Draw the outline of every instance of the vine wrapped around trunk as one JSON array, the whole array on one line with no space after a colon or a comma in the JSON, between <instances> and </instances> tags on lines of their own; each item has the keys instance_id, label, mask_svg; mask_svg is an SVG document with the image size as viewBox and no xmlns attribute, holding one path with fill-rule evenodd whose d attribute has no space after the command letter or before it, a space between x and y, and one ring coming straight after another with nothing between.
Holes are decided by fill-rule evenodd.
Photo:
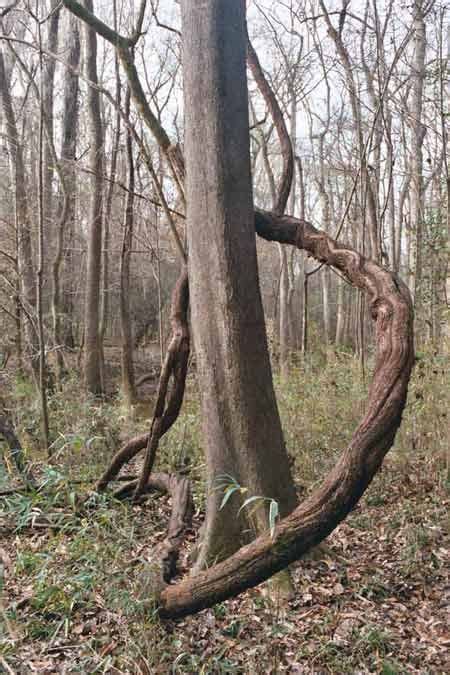
<instances>
[{"instance_id":1,"label":"vine wrapped around trunk","mask_svg":"<svg viewBox=\"0 0 450 675\"><path fill-rule=\"evenodd\" d=\"M322 484L312 495L277 525L272 536L268 533L261 536L221 563L164 589L158 598L159 613L162 618L175 618L196 612L233 596L263 581L296 560L323 540L347 515L358 501L372 480L394 440L406 401L408 384L414 360L412 303L408 289L395 275L374 262L365 258L350 247L340 244L308 223L295 218L258 211L255 215L255 224L258 235L268 240L296 246L307 251L318 260L339 270L351 284L367 293L369 299L371 315L375 323L377 352L374 373L369 392L365 416L354 433L349 445Z\"/></svg>"},{"instance_id":2,"label":"vine wrapped around trunk","mask_svg":"<svg viewBox=\"0 0 450 675\"><path fill-rule=\"evenodd\" d=\"M356 504L370 483L394 440L406 401L407 389L414 358L412 305L408 289L396 276L373 261L367 259L350 247L339 243L307 222L291 217L256 210L255 225L257 234L266 240L295 246L305 250L320 262L334 267L354 286L367 293L376 330L377 354L373 378L369 393L366 415L354 433L349 445L320 488L277 525L274 536L262 535L226 560L175 585L164 588L158 596L159 613L162 618L174 618L193 613L231 597L265 580L300 557L323 540L346 516ZM170 428L178 416L184 392L189 341L187 329L188 287L187 275L185 270L174 291L172 316L173 334L160 381L151 432L132 439L116 454L111 465L97 485L100 491L119 473L122 466L146 446L151 451L140 479L140 492L149 491L157 477L148 478L159 438ZM161 407L167 394L168 376L176 363L180 369L165 410ZM135 489L138 483L134 482L121 490L128 494ZM180 363L175 357L183 344L184 355ZM169 554L161 557L164 568Z\"/></svg>"}]
</instances>

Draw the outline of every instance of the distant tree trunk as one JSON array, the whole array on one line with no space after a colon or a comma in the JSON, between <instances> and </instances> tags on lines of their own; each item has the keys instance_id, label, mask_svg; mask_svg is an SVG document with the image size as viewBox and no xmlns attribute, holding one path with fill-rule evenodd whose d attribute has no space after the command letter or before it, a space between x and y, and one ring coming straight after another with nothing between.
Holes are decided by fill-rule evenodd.
<instances>
[{"instance_id":1,"label":"distant tree trunk","mask_svg":"<svg viewBox=\"0 0 450 675\"><path fill-rule=\"evenodd\" d=\"M294 173L294 156L292 148L292 144L278 100L264 73L256 53L249 39L247 43L247 59L249 67L268 108L274 124L280 144L282 159L282 170L277 189L273 197L274 201L273 208L277 213L284 213L292 188ZM290 301L290 279L287 253L283 248L279 248L280 263L279 306L280 369L283 377L287 377L289 368L290 334L292 323L290 313L291 306ZM272 191L274 181L270 184ZM273 174L270 169L267 175ZM266 152L265 161L268 161ZM294 121L294 134L295 132L295 119Z\"/></svg>"},{"instance_id":2,"label":"distant tree trunk","mask_svg":"<svg viewBox=\"0 0 450 675\"><path fill-rule=\"evenodd\" d=\"M213 560L224 559L242 544L247 521L245 509L238 515L241 500L237 491L221 510L223 491L218 490L218 482L230 481L230 476L248 491L245 496L255 495L276 500L282 513L288 513L295 505L296 497L281 429L272 382L257 271L250 170L247 87L245 65L245 8L242 0L209 0L200 5L184 0L182 4L185 92L189 270L193 330L200 387L208 481L206 521L197 566L204 566ZM258 532L268 528L267 511L262 505L258 510L253 525Z\"/></svg>"},{"instance_id":3,"label":"distant tree trunk","mask_svg":"<svg viewBox=\"0 0 450 675\"><path fill-rule=\"evenodd\" d=\"M111 218L117 170L117 165L119 150L121 131L121 85L119 61L117 50L115 50L114 62L115 72L115 99L117 106L115 118L115 124L111 155L109 183L106 196L106 200L104 213L103 232L102 278L101 281L101 301L99 335L101 350L102 382L104 378L104 353L103 346L108 323L110 290L109 288L110 280L110 258ZM118 30L117 0L113 0L113 13L114 29Z\"/></svg>"},{"instance_id":4,"label":"distant tree trunk","mask_svg":"<svg viewBox=\"0 0 450 675\"><path fill-rule=\"evenodd\" d=\"M129 283L130 267L130 260L133 238L134 204L135 176L132 139L131 131L126 130L126 148L128 175L127 191L125 204L124 225L120 267L120 307L122 350L122 393L126 404L129 409L135 398L135 388L133 358L133 344L130 309L130 287ZM125 113L128 120L130 113L130 91L128 87L125 104Z\"/></svg>"},{"instance_id":5,"label":"distant tree trunk","mask_svg":"<svg viewBox=\"0 0 450 675\"><path fill-rule=\"evenodd\" d=\"M319 137L319 157L320 175L317 181L322 212L322 218L323 228L326 232L330 232L331 226L331 209L329 187L325 169L325 162L324 145L329 126L329 116L326 121L326 125ZM322 309L324 336L325 344L328 346L331 340L330 292L330 278L329 269L325 267L320 272L320 280L322 292Z\"/></svg>"},{"instance_id":6,"label":"distant tree trunk","mask_svg":"<svg viewBox=\"0 0 450 675\"><path fill-rule=\"evenodd\" d=\"M51 247L55 239L54 234L54 215L53 211L54 203L52 186L54 173L54 160L52 149L54 134L54 99L56 60L50 57L44 61L43 95L43 103L45 118L46 135L44 145L43 201L44 211L44 221L46 236L46 247L44 263L44 273L47 277L47 270L50 261ZM46 49L55 54L58 50L58 39L61 9L59 0L50 0L50 17L47 23L48 33Z\"/></svg>"},{"instance_id":7,"label":"distant tree trunk","mask_svg":"<svg viewBox=\"0 0 450 675\"><path fill-rule=\"evenodd\" d=\"M331 322L330 299L330 270L326 267L320 271L320 277L322 289L323 311L324 339L326 347L331 343Z\"/></svg>"},{"instance_id":8,"label":"distant tree trunk","mask_svg":"<svg viewBox=\"0 0 450 675\"><path fill-rule=\"evenodd\" d=\"M424 87L426 71L425 67L426 45L426 29L424 15L424 0L414 0L413 6L414 18L414 63L412 71L411 126L412 139L411 148L411 191L410 195L411 209L411 226L415 240L415 261L414 296L416 323L416 333L419 340L424 338L423 278L423 221L424 215L423 146L426 130L422 120Z\"/></svg>"},{"instance_id":9,"label":"distant tree trunk","mask_svg":"<svg viewBox=\"0 0 450 675\"><path fill-rule=\"evenodd\" d=\"M280 309L280 370L282 377L286 378L289 374L290 362L290 355L294 344L293 333L293 299L294 287L292 269L292 259L291 252L282 247L279 247L281 268L279 305ZM291 106L290 113L291 119L290 134L292 147L295 151L297 129L296 119L297 115L297 109L295 92L291 91ZM292 185L289 197L289 213L294 216L296 204L296 188L295 161L293 165Z\"/></svg>"},{"instance_id":10,"label":"distant tree trunk","mask_svg":"<svg viewBox=\"0 0 450 675\"><path fill-rule=\"evenodd\" d=\"M342 26L339 31L335 29L331 22L330 16L323 0L318 0L326 22L329 34L335 44L337 52L343 66L350 100L350 105L357 138L362 182L362 193L366 195L368 216L370 252L373 259L379 261L381 257L381 252L376 200L368 166L365 148L361 110L361 100L359 94L353 66L348 50L342 39Z\"/></svg>"},{"instance_id":11,"label":"distant tree trunk","mask_svg":"<svg viewBox=\"0 0 450 675\"><path fill-rule=\"evenodd\" d=\"M306 258L303 251L297 251L299 266L297 287L298 299L298 322L297 349L304 353L303 347L304 327L304 317L307 312L307 299L304 294L304 283L307 265ZM299 191L299 217L301 220L305 219L306 213L305 179L303 167L303 163L300 156L295 156L298 177Z\"/></svg>"},{"instance_id":12,"label":"distant tree trunk","mask_svg":"<svg viewBox=\"0 0 450 675\"><path fill-rule=\"evenodd\" d=\"M400 261L397 254L397 237L395 211L395 206L394 171L395 158L394 151L394 147L392 139L392 114L385 104L386 108L385 117L386 121L385 130L385 140L387 148L387 169L389 172L389 179L390 183L388 187L389 192L388 197L387 211L389 227L389 235L390 261L391 267L394 272L398 273Z\"/></svg>"},{"instance_id":13,"label":"distant tree trunk","mask_svg":"<svg viewBox=\"0 0 450 675\"><path fill-rule=\"evenodd\" d=\"M344 336L345 321L344 304L344 284L343 280L339 276L337 283L337 312L336 323L335 342L336 346L340 346L343 344Z\"/></svg>"},{"instance_id":14,"label":"distant tree trunk","mask_svg":"<svg viewBox=\"0 0 450 675\"><path fill-rule=\"evenodd\" d=\"M442 278L441 282L442 290L442 303L444 310L450 306L450 256L444 252L450 250L450 175L449 156L448 152L449 146L449 135L450 129L448 115L447 104L450 93L450 80L448 66L448 56L444 58L444 27L447 16L447 6L442 6L440 13L440 31L439 48L438 52L440 65L439 70L439 89L441 128L443 151L443 156L444 174L445 182L443 188L442 219L445 229L443 230L444 254L442 264ZM450 337L450 322L447 322L447 327L446 334ZM447 25L447 44L450 30Z\"/></svg>"},{"instance_id":15,"label":"distant tree trunk","mask_svg":"<svg viewBox=\"0 0 450 675\"><path fill-rule=\"evenodd\" d=\"M98 395L103 394L100 331L100 291L102 256L103 184L104 163L103 158L103 130L99 92L93 87L88 87L88 102L91 144L92 170L93 170L91 211L88 236L86 294L85 313L85 359L84 368L86 388L91 394ZM86 75L94 84L98 84L97 65L97 36L95 30L85 24L86 46ZM88 11L93 12L93 0L84 0L84 6Z\"/></svg>"},{"instance_id":16,"label":"distant tree trunk","mask_svg":"<svg viewBox=\"0 0 450 675\"><path fill-rule=\"evenodd\" d=\"M66 69L64 84L64 93L61 148L61 170L64 176L64 192L60 199L58 221L58 229L56 235L56 248L52 271L52 310L54 342L56 346L58 374L60 380L65 370L63 357L61 351L63 347L74 348L74 340L72 324L73 306L71 282L72 270L72 254L70 247L72 243L76 205L76 175L74 164L76 157L76 147L78 123L78 99L79 85L77 71L80 60L80 43L78 27L75 18L68 14L69 24L67 43L69 48L68 63L70 67ZM67 279L62 287L60 275L63 262L65 266ZM66 241L66 252L64 252L64 245Z\"/></svg>"},{"instance_id":17,"label":"distant tree trunk","mask_svg":"<svg viewBox=\"0 0 450 675\"><path fill-rule=\"evenodd\" d=\"M14 187L15 220L17 224L17 242L18 266L20 285L20 301L23 306L24 323L28 356L36 384L39 387L39 344L38 335L35 323L36 317L36 290L31 231L27 193L27 186L22 144L19 136L9 83L6 73L3 52L0 50L0 90L5 118L10 158L10 164Z\"/></svg>"},{"instance_id":18,"label":"distant tree trunk","mask_svg":"<svg viewBox=\"0 0 450 675\"><path fill-rule=\"evenodd\" d=\"M38 245L36 279L36 287L37 291L36 306L39 348L39 383L41 410L41 421L44 446L50 458L51 455L49 422L47 392L47 385L48 381L46 355L46 347L44 331L43 300L44 260L45 253L44 232L44 155L44 105L43 58L40 51L39 60L40 89L39 126L38 169ZM38 25L39 47L41 47L41 27Z\"/></svg>"},{"instance_id":19,"label":"distant tree trunk","mask_svg":"<svg viewBox=\"0 0 450 675\"><path fill-rule=\"evenodd\" d=\"M14 309L15 327L16 335L15 339L17 363L17 372L19 376L23 376L24 367L23 360L22 333L22 313L20 299L20 281L18 271L18 266L16 261L15 270L16 279L15 282Z\"/></svg>"},{"instance_id":20,"label":"distant tree trunk","mask_svg":"<svg viewBox=\"0 0 450 675\"><path fill-rule=\"evenodd\" d=\"M290 308L289 304L290 294L290 283L288 265L288 252L285 246L279 246L280 275L279 286L279 335L280 355L279 359L280 363L280 373L283 378L287 378L289 374L290 336Z\"/></svg>"}]
</instances>

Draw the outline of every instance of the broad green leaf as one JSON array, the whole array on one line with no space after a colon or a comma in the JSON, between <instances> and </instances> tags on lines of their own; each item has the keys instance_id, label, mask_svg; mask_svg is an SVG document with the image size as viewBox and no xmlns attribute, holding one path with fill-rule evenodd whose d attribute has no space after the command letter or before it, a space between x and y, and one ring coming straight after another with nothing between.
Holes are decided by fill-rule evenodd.
<instances>
[{"instance_id":1,"label":"broad green leaf","mask_svg":"<svg viewBox=\"0 0 450 675\"><path fill-rule=\"evenodd\" d=\"M237 485L230 485L226 490L220 506L219 508L222 509L226 504L234 492L238 491L241 488Z\"/></svg>"},{"instance_id":2,"label":"broad green leaf","mask_svg":"<svg viewBox=\"0 0 450 675\"><path fill-rule=\"evenodd\" d=\"M252 503L258 500L264 500L264 498L260 496L253 496L246 499L240 508L238 512L238 515L241 511L241 510L245 508Z\"/></svg>"},{"instance_id":3,"label":"broad green leaf","mask_svg":"<svg viewBox=\"0 0 450 675\"><path fill-rule=\"evenodd\" d=\"M278 502L272 499L270 503L269 514L269 525L271 537L273 538L275 530L276 522L277 517L278 519L279 513L279 509Z\"/></svg>"}]
</instances>

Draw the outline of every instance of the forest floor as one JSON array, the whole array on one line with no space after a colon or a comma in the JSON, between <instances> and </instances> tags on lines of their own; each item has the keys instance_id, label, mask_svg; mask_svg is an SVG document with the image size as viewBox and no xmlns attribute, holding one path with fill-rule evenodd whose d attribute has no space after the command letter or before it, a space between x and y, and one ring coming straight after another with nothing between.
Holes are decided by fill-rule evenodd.
<instances>
[{"instance_id":1,"label":"forest floor","mask_svg":"<svg viewBox=\"0 0 450 675\"><path fill-rule=\"evenodd\" d=\"M53 420L64 420L72 429L56 437L55 463L49 467L35 453L35 468L46 487L35 493L18 492L1 497L0 524L0 673L212 673L448 673L450 669L448 550L448 372L447 365L435 360L424 369L416 369L403 429L383 468L357 508L329 538L324 552L293 565L295 595L287 604L274 602L261 587L181 621L161 623L146 603L146 571L154 549L163 538L171 508L167 497L154 497L139 505L123 504L106 495L92 495L90 508L80 507L80 495L86 496L121 436L129 432L117 402L101 409L91 404L82 416L73 390L62 407L52 408ZM308 490L332 463L360 413L359 397L364 387L347 364L332 364L327 368L306 373L278 391L287 440L302 487ZM168 467L178 464L180 450L192 455L199 444L197 403L192 391L181 420L161 451ZM201 523L203 500L201 489L201 455L193 457L192 474L197 486L195 528ZM187 556L196 534L191 530L183 554L184 573L188 567ZM324 397L325 383L338 391L333 403ZM82 419L82 426L93 425L83 439L75 422ZM30 430L31 410L23 427ZM10 478L5 470L3 487Z\"/></svg>"}]
</instances>

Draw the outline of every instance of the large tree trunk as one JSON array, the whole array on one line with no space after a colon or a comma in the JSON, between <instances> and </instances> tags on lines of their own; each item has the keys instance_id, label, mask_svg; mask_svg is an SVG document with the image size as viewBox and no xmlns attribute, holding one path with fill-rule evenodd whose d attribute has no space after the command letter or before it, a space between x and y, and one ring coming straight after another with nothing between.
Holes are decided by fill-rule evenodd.
<instances>
[{"instance_id":1,"label":"large tree trunk","mask_svg":"<svg viewBox=\"0 0 450 675\"><path fill-rule=\"evenodd\" d=\"M223 494L218 488L218 482L227 474L247 489L246 498L253 495L277 500L281 513L288 514L295 504L296 498L278 414L271 375L262 305L258 283L250 169L247 87L245 65L245 7L242 0L210 0L200 5L185 0L182 4L185 92L189 270L193 332L201 393L204 439L208 473L207 514L197 567L228 556L241 545L246 524L245 512L237 513L241 503L237 491L221 510ZM253 524L259 532L268 527L266 508L259 508Z\"/></svg>"},{"instance_id":2,"label":"large tree trunk","mask_svg":"<svg viewBox=\"0 0 450 675\"><path fill-rule=\"evenodd\" d=\"M88 88L88 101L91 136L91 149L93 176L93 189L88 239L87 271L85 313L85 361L84 368L86 388L91 393L95 395L101 395L103 391L101 375L102 371L101 357L102 353L99 328L100 318L100 297L103 202L103 175L104 171L103 152L103 128L101 115L99 91L92 87ZM86 24L86 75L94 84L98 83L97 68L97 36L95 30ZM93 12L93 0L84 0L86 9Z\"/></svg>"}]
</instances>

